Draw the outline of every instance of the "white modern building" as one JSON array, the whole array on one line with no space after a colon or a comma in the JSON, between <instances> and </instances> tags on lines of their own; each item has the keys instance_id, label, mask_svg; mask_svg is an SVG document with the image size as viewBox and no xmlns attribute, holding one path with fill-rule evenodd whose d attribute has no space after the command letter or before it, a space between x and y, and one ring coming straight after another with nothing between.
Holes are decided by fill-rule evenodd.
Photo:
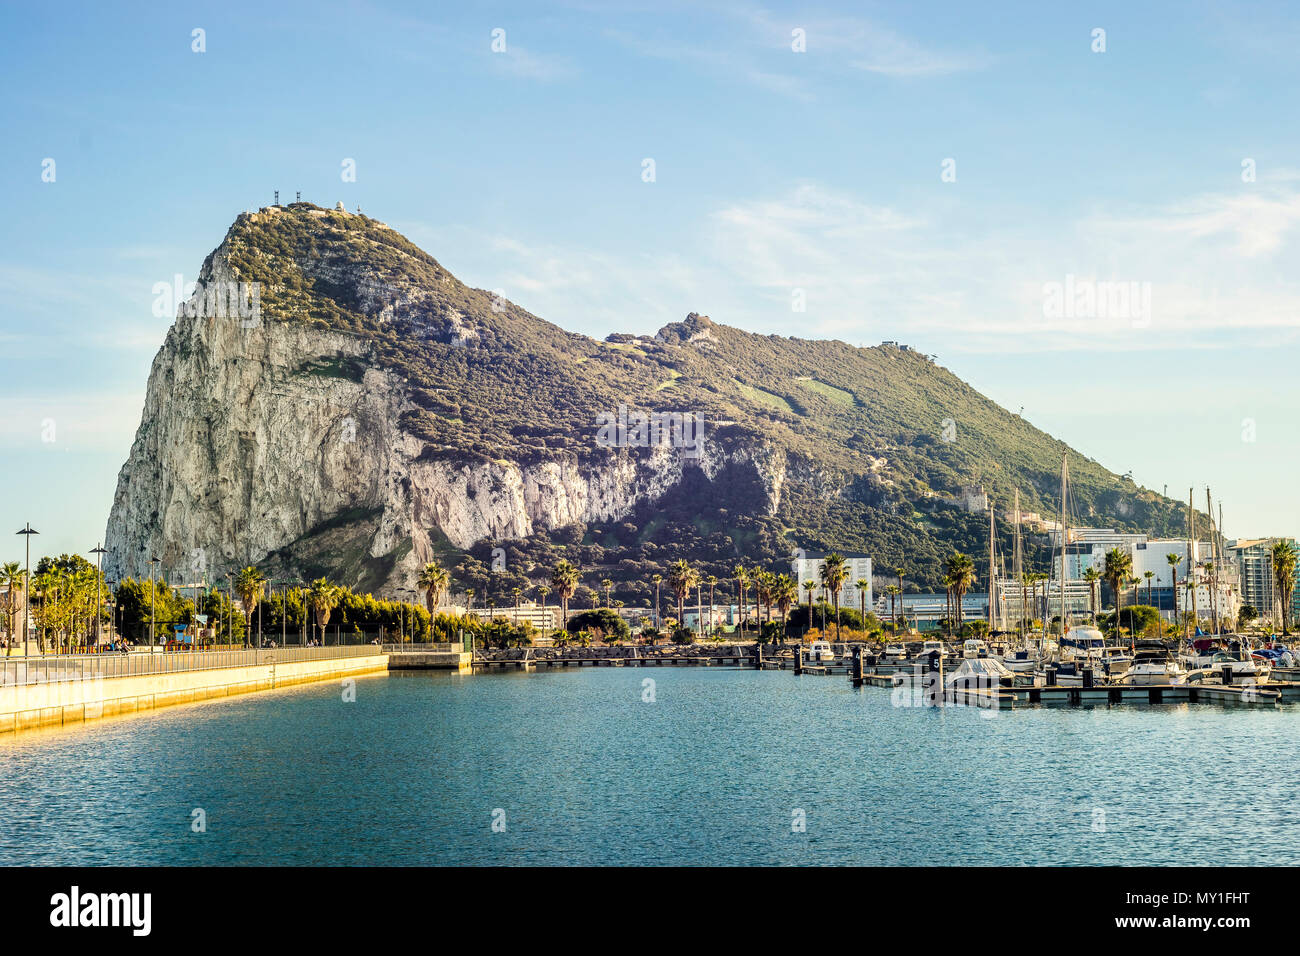
<instances>
[{"instance_id":1,"label":"white modern building","mask_svg":"<svg viewBox=\"0 0 1300 956\"><path fill-rule=\"evenodd\" d=\"M862 604L862 592L865 591L865 603L868 608L873 607L872 574L872 558L866 555L841 552L849 573L839 593L839 603L841 607L861 608ZM803 586L809 580L817 585L816 598L822 597L821 567L827 555L822 553L802 553L793 563L793 568L800 590L800 601L806 604L806 592ZM857 584L860 579L866 581L866 587L860 591Z\"/></svg>"}]
</instances>

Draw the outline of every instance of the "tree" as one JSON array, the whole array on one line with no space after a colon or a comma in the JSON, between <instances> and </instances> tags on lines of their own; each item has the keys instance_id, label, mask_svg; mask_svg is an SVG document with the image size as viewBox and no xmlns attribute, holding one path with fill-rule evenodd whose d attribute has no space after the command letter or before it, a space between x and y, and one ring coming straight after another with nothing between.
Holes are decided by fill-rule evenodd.
<instances>
[{"instance_id":1,"label":"tree","mask_svg":"<svg viewBox=\"0 0 1300 956\"><path fill-rule=\"evenodd\" d=\"M1259 618L1259 610L1248 604L1243 604L1240 608L1238 613L1237 626L1239 630L1245 630L1251 623Z\"/></svg>"},{"instance_id":2,"label":"tree","mask_svg":"<svg viewBox=\"0 0 1300 956\"><path fill-rule=\"evenodd\" d=\"M776 579L773 589L773 595L783 620L782 645L787 634L789 625L789 614L791 606L798 603L798 585L788 574L781 574Z\"/></svg>"},{"instance_id":3,"label":"tree","mask_svg":"<svg viewBox=\"0 0 1300 956\"><path fill-rule=\"evenodd\" d=\"M857 579L854 584L859 591L860 601L860 612L861 616L865 621L866 615L865 601L867 590L871 583L866 579Z\"/></svg>"},{"instance_id":4,"label":"tree","mask_svg":"<svg viewBox=\"0 0 1300 956\"><path fill-rule=\"evenodd\" d=\"M321 642L324 642L325 629L329 622L332 611L338 604L342 595L341 589L322 577L311 582L306 591L306 598L308 606L312 609L317 626L321 628Z\"/></svg>"},{"instance_id":5,"label":"tree","mask_svg":"<svg viewBox=\"0 0 1300 956\"><path fill-rule=\"evenodd\" d=\"M664 577L658 573L652 576L651 580L655 588L655 599L653 619L656 630L659 628L661 607L660 598L660 587Z\"/></svg>"},{"instance_id":6,"label":"tree","mask_svg":"<svg viewBox=\"0 0 1300 956\"><path fill-rule=\"evenodd\" d=\"M548 620L546 600L547 596L551 593L551 589L545 585L537 586L537 592L541 598L542 616L543 622Z\"/></svg>"},{"instance_id":7,"label":"tree","mask_svg":"<svg viewBox=\"0 0 1300 956\"><path fill-rule=\"evenodd\" d=\"M715 611L715 590L719 579L715 575L711 575L704 581L710 586L710 606L709 629L712 633Z\"/></svg>"},{"instance_id":8,"label":"tree","mask_svg":"<svg viewBox=\"0 0 1300 956\"><path fill-rule=\"evenodd\" d=\"M1274 584L1281 597L1281 618L1283 637L1288 636L1289 630L1291 597L1294 590L1298 555L1296 547L1288 540L1283 539L1275 542L1271 550Z\"/></svg>"},{"instance_id":9,"label":"tree","mask_svg":"<svg viewBox=\"0 0 1300 956\"><path fill-rule=\"evenodd\" d=\"M677 619L680 627L680 622L684 621L684 606L686 596L695 585L699 577L699 573L685 559L679 559L669 567L668 583L675 595L677 607Z\"/></svg>"},{"instance_id":10,"label":"tree","mask_svg":"<svg viewBox=\"0 0 1300 956\"><path fill-rule=\"evenodd\" d=\"M562 627L567 630L568 616L568 602L576 590L580 579L580 571L567 560L560 560L552 571L551 584L560 599L562 614Z\"/></svg>"},{"instance_id":11,"label":"tree","mask_svg":"<svg viewBox=\"0 0 1300 956\"><path fill-rule=\"evenodd\" d=\"M953 598L954 614L959 634L962 626L962 602L965 595L975 580L975 570L973 558L961 552L956 552L948 558L946 575Z\"/></svg>"},{"instance_id":12,"label":"tree","mask_svg":"<svg viewBox=\"0 0 1300 956\"><path fill-rule=\"evenodd\" d=\"M626 640L630 635L630 627L613 608L601 607L577 613L567 624L567 631L575 636L585 631L599 635L608 643L617 640Z\"/></svg>"},{"instance_id":13,"label":"tree","mask_svg":"<svg viewBox=\"0 0 1300 956\"><path fill-rule=\"evenodd\" d=\"M840 641L840 591L849 577L849 570L846 560L836 552L832 552L823 562L820 569L820 575L823 584L831 593L836 619L836 640Z\"/></svg>"},{"instance_id":14,"label":"tree","mask_svg":"<svg viewBox=\"0 0 1300 956\"><path fill-rule=\"evenodd\" d=\"M898 628L897 603L900 592L897 584L889 584L885 590L890 599L891 619L891 624L893 632L897 634Z\"/></svg>"},{"instance_id":15,"label":"tree","mask_svg":"<svg viewBox=\"0 0 1300 956\"><path fill-rule=\"evenodd\" d=\"M13 637L17 627L17 615L19 607L18 592L24 581L24 573L21 565L17 562L7 562L0 569L0 582L6 586L7 592L4 608L6 616L6 634L9 639L6 650L6 657L11 654L13 646Z\"/></svg>"},{"instance_id":16,"label":"tree","mask_svg":"<svg viewBox=\"0 0 1300 956\"><path fill-rule=\"evenodd\" d=\"M613 583L612 579L606 578L601 581L601 587L605 593L604 607L609 607L611 603L610 598L610 594Z\"/></svg>"},{"instance_id":17,"label":"tree","mask_svg":"<svg viewBox=\"0 0 1300 956\"><path fill-rule=\"evenodd\" d=\"M254 566L248 566L238 571L234 580L234 586L243 607L246 619L246 633L252 633L252 614L258 602L264 595L266 584L265 574ZM260 641L260 632L258 636Z\"/></svg>"},{"instance_id":18,"label":"tree","mask_svg":"<svg viewBox=\"0 0 1300 956\"><path fill-rule=\"evenodd\" d=\"M1084 580L1088 583L1089 589L1089 608L1091 618L1095 626L1097 618L1097 589L1102 576L1096 567L1090 565L1085 571L1083 575Z\"/></svg>"},{"instance_id":19,"label":"tree","mask_svg":"<svg viewBox=\"0 0 1300 956\"><path fill-rule=\"evenodd\" d=\"M1178 583L1177 570L1178 566L1181 561L1181 557L1175 553L1167 553L1166 560L1171 570L1171 583L1173 598L1173 616L1176 620L1178 611Z\"/></svg>"},{"instance_id":20,"label":"tree","mask_svg":"<svg viewBox=\"0 0 1300 956\"><path fill-rule=\"evenodd\" d=\"M431 562L425 564L420 573L417 584L420 589L424 591L428 611L432 615L441 601L441 597L446 591L450 583L450 573L436 563Z\"/></svg>"},{"instance_id":21,"label":"tree","mask_svg":"<svg viewBox=\"0 0 1300 956\"><path fill-rule=\"evenodd\" d=\"M740 613L740 625L742 640L744 635L746 618L746 593L749 582L748 573L743 564L737 564L733 570L733 576L737 584Z\"/></svg>"},{"instance_id":22,"label":"tree","mask_svg":"<svg viewBox=\"0 0 1300 956\"><path fill-rule=\"evenodd\" d=\"M1115 638L1119 638L1119 617L1118 612L1122 604L1121 584L1129 579L1132 569L1132 555L1127 551L1117 547L1107 551L1104 557L1102 576L1110 586L1114 595L1116 616L1115 621Z\"/></svg>"}]
</instances>

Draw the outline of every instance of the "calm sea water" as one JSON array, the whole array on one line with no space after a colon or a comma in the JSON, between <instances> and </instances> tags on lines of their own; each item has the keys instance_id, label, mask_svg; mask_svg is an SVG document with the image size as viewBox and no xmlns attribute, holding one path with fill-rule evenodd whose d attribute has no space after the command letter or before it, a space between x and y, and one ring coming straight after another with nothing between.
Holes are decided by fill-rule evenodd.
<instances>
[{"instance_id":1,"label":"calm sea water","mask_svg":"<svg viewBox=\"0 0 1300 956\"><path fill-rule=\"evenodd\" d=\"M0 863L215 865L244 864L1229 864L1300 863L1300 783L1294 770L1300 710L1231 710L1205 706L1019 710L993 715L973 709L895 708L886 689L853 690L844 679L716 669L602 668L508 675L401 674L359 679L353 704L336 684L317 684L0 740ZM191 830L194 809L206 812L206 833ZM654 679L654 703L642 701L645 678Z\"/></svg>"}]
</instances>

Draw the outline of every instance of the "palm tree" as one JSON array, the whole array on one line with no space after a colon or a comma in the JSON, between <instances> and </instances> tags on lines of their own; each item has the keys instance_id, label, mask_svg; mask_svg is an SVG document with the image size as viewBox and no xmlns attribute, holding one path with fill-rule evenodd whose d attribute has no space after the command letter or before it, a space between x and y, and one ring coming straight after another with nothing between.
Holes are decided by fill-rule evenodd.
<instances>
[{"instance_id":1,"label":"palm tree","mask_svg":"<svg viewBox=\"0 0 1300 956\"><path fill-rule=\"evenodd\" d=\"M783 623L781 644L784 645L784 639L788 634L788 624L789 612L792 605L798 603L798 594L799 588L796 582L787 574L781 574L776 579L773 586L773 597L779 610L782 615Z\"/></svg>"},{"instance_id":2,"label":"palm tree","mask_svg":"<svg viewBox=\"0 0 1300 956\"><path fill-rule=\"evenodd\" d=\"M890 584L885 589L890 599L892 629L896 636L898 628L897 603L900 592L898 586L894 584Z\"/></svg>"},{"instance_id":3,"label":"palm tree","mask_svg":"<svg viewBox=\"0 0 1300 956\"><path fill-rule=\"evenodd\" d=\"M1145 570L1143 576L1146 581L1147 586L1148 606L1152 606L1152 580L1155 576L1155 572L1150 570Z\"/></svg>"},{"instance_id":4,"label":"palm tree","mask_svg":"<svg viewBox=\"0 0 1300 956\"><path fill-rule=\"evenodd\" d=\"M8 638L6 650L6 657L12 653L13 637L17 622L18 603L17 592L23 580L22 566L17 562L7 562L0 569L0 583L6 584L7 590L5 607L6 617L6 633Z\"/></svg>"},{"instance_id":5,"label":"palm tree","mask_svg":"<svg viewBox=\"0 0 1300 956\"><path fill-rule=\"evenodd\" d=\"M544 585L537 586L537 591L541 599L542 615L541 620L544 621L548 620L546 598L551 592L550 588Z\"/></svg>"},{"instance_id":6,"label":"palm tree","mask_svg":"<svg viewBox=\"0 0 1300 956\"><path fill-rule=\"evenodd\" d=\"M832 552L823 562L820 569L820 574L823 586L830 590L836 617L836 640L840 641L840 591L849 576L849 570L846 560L836 552Z\"/></svg>"},{"instance_id":7,"label":"palm tree","mask_svg":"<svg viewBox=\"0 0 1300 956\"><path fill-rule=\"evenodd\" d=\"M1271 553L1275 586L1281 597L1281 619L1284 638L1289 634L1289 629L1291 596L1294 591L1298 553L1296 547L1289 541L1284 539L1278 541L1273 545Z\"/></svg>"},{"instance_id":8,"label":"palm tree","mask_svg":"<svg viewBox=\"0 0 1300 956\"><path fill-rule=\"evenodd\" d=\"M715 612L715 589L719 579L715 575L710 575L705 581L710 587L710 607L709 626L710 632L712 632Z\"/></svg>"},{"instance_id":9,"label":"palm tree","mask_svg":"<svg viewBox=\"0 0 1300 956\"><path fill-rule=\"evenodd\" d=\"M562 626L567 634L568 612L568 601L575 592L580 579L580 571L567 560L560 560L554 568L551 579L551 584L559 596L562 612Z\"/></svg>"},{"instance_id":10,"label":"palm tree","mask_svg":"<svg viewBox=\"0 0 1300 956\"><path fill-rule=\"evenodd\" d=\"M677 611L677 622L684 622L684 606L686 597L698 577L698 573L685 559L679 559L669 567L668 582L676 597Z\"/></svg>"},{"instance_id":11,"label":"palm tree","mask_svg":"<svg viewBox=\"0 0 1300 956\"><path fill-rule=\"evenodd\" d=\"M654 625L657 631L661 625L660 614L661 607L660 600L660 587L664 577L658 573L652 576L651 580L655 588Z\"/></svg>"},{"instance_id":12,"label":"palm tree","mask_svg":"<svg viewBox=\"0 0 1300 956\"><path fill-rule=\"evenodd\" d=\"M1119 548L1111 548L1106 553L1104 557L1102 576L1111 587L1115 597L1115 638L1119 637L1119 613L1122 603L1121 583L1127 581L1132 571L1132 554Z\"/></svg>"},{"instance_id":13,"label":"palm tree","mask_svg":"<svg viewBox=\"0 0 1300 956\"><path fill-rule=\"evenodd\" d=\"M338 603L343 589L331 583L326 578L322 577L311 582L306 591L307 604L311 607L317 624L321 629L321 643L324 643L325 628L328 624L332 610Z\"/></svg>"},{"instance_id":14,"label":"palm tree","mask_svg":"<svg viewBox=\"0 0 1300 956\"><path fill-rule=\"evenodd\" d=\"M1095 566L1090 566L1084 570L1083 578L1088 583L1089 589L1089 604L1090 616L1094 625L1096 622L1097 589L1102 576Z\"/></svg>"},{"instance_id":15,"label":"palm tree","mask_svg":"<svg viewBox=\"0 0 1300 956\"><path fill-rule=\"evenodd\" d=\"M854 586L859 590L860 602L860 610L861 620L864 632L866 631L866 622L865 599L870 582L866 579L857 579Z\"/></svg>"},{"instance_id":16,"label":"palm tree","mask_svg":"<svg viewBox=\"0 0 1300 956\"><path fill-rule=\"evenodd\" d=\"M467 588L465 592L466 593L467 607L467 613L472 612L473 602L476 592L473 588Z\"/></svg>"},{"instance_id":17,"label":"palm tree","mask_svg":"<svg viewBox=\"0 0 1300 956\"><path fill-rule=\"evenodd\" d=\"M266 582L265 576L257 567L249 566L240 570L236 573L234 583L246 616L246 634L252 634L252 616L254 609L264 593ZM260 645L260 632L258 637Z\"/></svg>"},{"instance_id":18,"label":"palm tree","mask_svg":"<svg viewBox=\"0 0 1300 956\"><path fill-rule=\"evenodd\" d=\"M737 564L733 570L733 576L737 584L740 613L740 624L742 640L744 635L746 618L746 603L745 599L749 581L747 569L741 564Z\"/></svg>"},{"instance_id":19,"label":"palm tree","mask_svg":"<svg viewBox=\"0 0 1300 956\"><path fill-rule=\"evenodd\" d=\"M1176 624L1178 617L1178 589L1177 568L1182 559L1177 553L1167 553L1166 560L1171 570L1171 576L1173 600L1173 619Z\"/></svg>"},{"instance_id":20,"label":"palm tree","mask_svg":"<svg viewBox=\"0 0 1300 956\"><path fill-rule=\"evenodd\" d=\"M436 606L441 603L441 597L448 587L450 582L450 573L434 562L424 564L417 581L418 587L424 592L427 609L432 617Z\"/></svg>"},{"instance_id":21,"label":"palm tree","mask_svg":"<svg viewBox=\"0 0 1300 956\"><path fill-rule=\"evenodd\" d=\"M975 580L975 569L973 559L964 553L956 552L947 561L947 575L950 579L958 635L960 635L963 622L962 607L962 601L966 593Z\"/></svg>"},{"instance_id":22,"label":"palm tree","mask_svg":"<svg viewBox=\"0 0 1300 956\"><path fill-rule=\"evenodd\" d=\"M610 593L613 583L611 579L606 578L601 581L601 586L605 593L605 606L610 607Z\"/></svg>"}]
</instances>

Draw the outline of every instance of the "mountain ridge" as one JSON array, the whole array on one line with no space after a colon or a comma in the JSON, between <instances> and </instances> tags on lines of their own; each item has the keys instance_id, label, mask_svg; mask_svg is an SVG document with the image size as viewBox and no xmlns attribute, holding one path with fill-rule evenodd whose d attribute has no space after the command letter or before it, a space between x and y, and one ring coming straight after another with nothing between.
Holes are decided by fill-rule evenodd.
<instances>
[{"instance_id":1,"label":"mountain ridge","mask_svg":"<svg viewBox=\"0 0 1300 956\"><path fill-rule=\"evenodd\" d=\"M433 557L458 568L458 583L484 594L540 582L560 555L623 584L632 600L645 600L648 575L680 555L725 578L734 562L784 562L793 548L870 551L881 568L904 564L916 586L933 586L947 549L981 552L988 519L951 506L967 486L982 486L1004 511L1018 488L1024 510L1053 514L1061 455L1068 454L1080 521L1160 534L1181 528L1180 506L1103 468L995 403L920 353L889 345L858 349L844 342L750 333L693 312L648 337L616 332L601 340L568 331L491 292L467 286L401 234L364 215L297 203L241 214L203 264L199 283L257 283L261 316L256 324L181 311L152 367L141 425L119 481L107 532L115 574L146 574L141 553L152 550L174 567L201 560L208 574L246 563L268 563L282 577L331 576L344 583L387 591L410 586L416 567ZM704 454L692 459L673 448L603 447L596 441L600 418L620 409L700 415L705 424Z\"/></svg>"}]
</instances>

